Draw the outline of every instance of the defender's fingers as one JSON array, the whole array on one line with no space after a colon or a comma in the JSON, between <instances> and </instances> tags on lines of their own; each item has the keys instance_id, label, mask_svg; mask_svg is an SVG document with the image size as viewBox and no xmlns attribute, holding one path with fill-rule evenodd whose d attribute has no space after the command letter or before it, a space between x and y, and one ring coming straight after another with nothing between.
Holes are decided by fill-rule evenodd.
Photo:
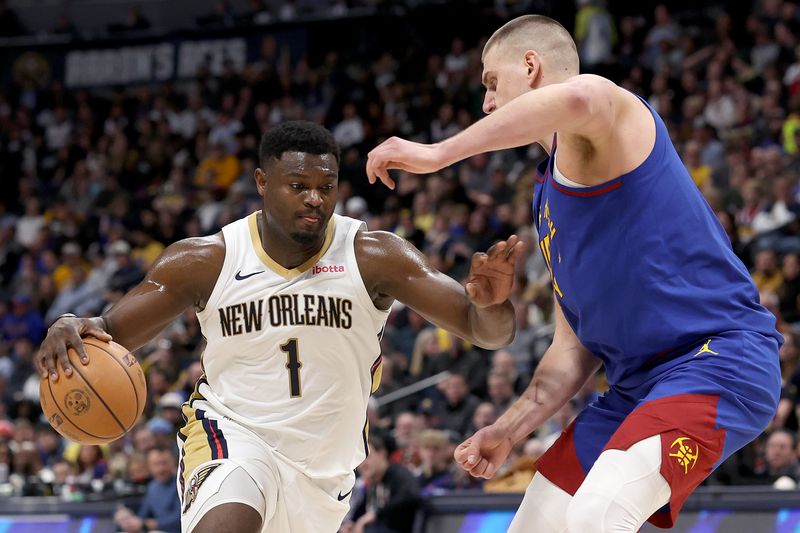
<instances>
[{"instance_id":1,"label":"defender's fingers","mask_svg":"<svg viewBox=\"0 0 800 533\"><path fill-rule=\"evenodd\" d=\"M369 184L374 184L376 179L373 169L374 163L374 159L370 153L367 161L366 168L366 172Z\"/></svg>"},{"instance_id":2,"label":"defender's fingers","mask_svg":"<svg viewBox=\"0 0 800 533\"><path fill-rule=\"evenodd\" d=\"M477 465L470 470L470 474L476 477L483 477L489 465L488 459L481 458Z\"/></svg>"},{"instance_id":3,"label":"defender's fingers","mask_svg":"<svg viewBox=\"0 0 800 533\"><path fill-rule=\"evenodd\" d=\"M387 169L388 163L387 163L380 166L377 170L377 174L381 180L389 189L394 190L395 186L395 182L391 177Z\"/></svg>"},{"instance_id":4,"label":"defender's fingers","mask_svg":"<svg viewBox=\"0 0 800 533\"><path fill-rule=\"evenodd\" d=\"M489 462L488 466L485 472L484 471L484 476L486 479L490 479L496 472L497 468L493 463Z\"/></svg>"},{"instance_id":5,"label":"defender's fingers","mask_svg":"<svg viewBox=\"0 0 800 533\"><path fill-rule=\"evenodd\" d=\"M474 445L472 437L459 445L454 453L454 457L459 463L472 465L476 462L475 457L479 455L479 451L478 446Z\"/></svg>"}]
</instances>

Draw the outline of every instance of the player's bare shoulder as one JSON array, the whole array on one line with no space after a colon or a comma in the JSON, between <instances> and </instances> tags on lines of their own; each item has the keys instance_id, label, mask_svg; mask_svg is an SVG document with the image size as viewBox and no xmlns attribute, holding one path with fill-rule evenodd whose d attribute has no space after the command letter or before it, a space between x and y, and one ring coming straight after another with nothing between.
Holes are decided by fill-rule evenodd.
<instances>
[{"instance_id":1,"label":"player's bare shoulder","mask_svg":"<svg viewBox=\"0 0 800 533\"><path fill-rule=\"evenodd\" d=\"M190 237L177 241L166 248L164 253L158 261L177 261L180 266L188 266L204 264L208 266L212 265L218 261L221 269L225 254L225 243L222 231L212 235L197 237Z\"/></svg>"},{"instance_id":2,"label":"player's bare shoulder","mask_svg":"<svg viewBox=\"0 0 800 533\"><path fill-rule=\"evenodd\" d=\"M590 74L581 74L565 81L564 85L573 97L576 106L584 110L583 120L558 128L558 169L572 179L577 175L585 178L575 180L589 186L596 186L616 178L635 169L647 158L655 143L655 121L649 108L638 96L603 77Z\"/></svg>"},{"instance_id":3,"label":"player's bare shoulder","mask_svg":"<svg viewBox=\"0 0 800 533\"><path fill-rule=\"evenodd\" d=\"M147 277L161 283L170 285L196 295L194 304L202 308L213 290L224 263L226 247L222 231L212 235L199 237L192 237L180 240L168 246L154 264Z\"/></svg>"}]
</instances>

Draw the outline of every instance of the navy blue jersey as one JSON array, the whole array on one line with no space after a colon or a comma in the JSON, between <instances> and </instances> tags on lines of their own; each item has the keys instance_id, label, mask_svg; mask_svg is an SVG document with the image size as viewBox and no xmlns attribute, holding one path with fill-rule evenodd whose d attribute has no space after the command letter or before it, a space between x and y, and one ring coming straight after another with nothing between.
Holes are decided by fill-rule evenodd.
<instances>
[{"instance_id":1,"label":"navy blue jersey","mask_svg":"<svg viewBox=\"0 0 800 533\"><path fill-rule=\"evenodd\" d=\"M636 169L602 185L586 188L573 188L557 183L552 176L556 142L551 157L539 164L533 207L534 220L539 233L539 244L549 267L554 290L565 316L583 345L604 362L609 383L634 383L701 340L729 331L751 331L783 341L775 328L775 317L759 303L759 295L748 271L734 253L727 236L714 213L690 177L673 146L661 118L651 110L656 126L656 143L645 161Z\"/></svg>"}]
</instances>

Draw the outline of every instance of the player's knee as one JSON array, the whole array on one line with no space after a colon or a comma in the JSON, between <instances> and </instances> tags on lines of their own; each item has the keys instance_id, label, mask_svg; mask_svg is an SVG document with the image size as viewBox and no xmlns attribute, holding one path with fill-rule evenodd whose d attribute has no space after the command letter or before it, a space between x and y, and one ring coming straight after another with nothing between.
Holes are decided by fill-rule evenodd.
<instances>
[{"instance_id":1,"label":"player's knee","mask_svg":"<svg viewBox=\"0 0 800 533\"><path fill-rule=\"evenodd\" d=\"M563 533L567 530L565 520L567 507L571 499L570 495L546 478L541 473L537 473L527 489L523 500L509 528L508 533Z\"/></svg>"},{"instance_id":2,"label":"player's knee","mask_svg":"<svg viewBox=\"0 0 800 533\"><path fill-rule=\"evenodd\" d=\"M567 533L635 533L638 529L637 519L609 495L600 493L578 491L569 504L567 511Z\"/></svg>"},{"instance_id":3,"label":"player's knee","mask_svg":"<svg viewBox=\"0 0 800 533\"><path fill-rule=\"evenodd\" d=\"M606 514L610 500L600 495L594 494L583 494L577 493L570 502L567 508L567 531L570 533L605 533L602 517Z\"/></svg>"},{"instance_id":4,"label":"player's knee","mask_svg":"<svg viewBox=\"0 0 800 533\"><path fill-rule=\"evenodd\" d=\"M262 526L262 518L258 511L252 507L248 505L240 503L226 503L213 508L207 512L196 526L192 529L191 533L259 533Z\"/></svg>"}]
</instances>

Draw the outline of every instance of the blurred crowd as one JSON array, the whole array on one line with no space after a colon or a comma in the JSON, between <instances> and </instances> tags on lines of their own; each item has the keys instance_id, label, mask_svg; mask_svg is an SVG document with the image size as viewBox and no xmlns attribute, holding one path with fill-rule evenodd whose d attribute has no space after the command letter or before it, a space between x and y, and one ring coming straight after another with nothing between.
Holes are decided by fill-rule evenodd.
<instances>
[{"instance_id":1,"label":"blurred crowd","mask_svg":"<svg viewBox=\"0 0 800 533\"><path fill-rule=\"evenodd\" d=\"M428 177L398 172L395 192L365 183L365 153L391 134L431 143L455 134L481 116L481 49L497 22L473 37L453 34L444 48L426 47L422 40L383 51L380 40L359 50L339 50L333 42L324 56L293 59L270 35L264 36L259 59L236 72L230 64L218 78L202 67L192 81L98 91L67 91L58 81L43 89L21 82L0 94L0 494L54 494L69 500L107 494L152 493L154 502L175 468L175 432L182 422L179 409L202 372L198 358L204 341L191 309L137 353L147 374L149 399L143 421L123 439L102 448L63 441L41 418L33 357L49 323L65 311L89 317L104 311L137 283L165 246L181 238L208 234L261 207L253 182L259 136L284 120L307 119L329 126L342 149L338 212L367 221L370 228L392 231L412 241L442 271L461 281L472 254L515 232L528 246L518 265L514 294L518 335L509 347L493 352L483 351L435 328L411 310L395 306L383 338L384 377L369 412L374 452L361 467L351 514L343 529L357 533L373 522L398 531L407 531L409 512L426 495L458 490L523 491L535 470L535 462L582 407L602 393L606 385L601 371L568 405L517 447L494 480L482 483L453 467L452 450L463 438L493 422L523 392L553 332L551 286L530 216L534 164L544 155L536 146L476 156ZM584 71L604 74L644 98L662 115L689 172L726 229L736 252L751 271L764 304L773 312L786 341L780 353L784 387L778 414L767 433L722 465L706 483L795 486L800 477L798 461L800 281L800 9L794 1L756 0L748 11L730 14L721 3L698 2L691 11L671 12L667 4L641 14L610 13L601 0L577 0L573 20L562 20L576 37ZM118 516L121 527L137 531L157 513L151 508ZM384 396L430 376L435 385L391 402ZM395 484L400 502L386 502L375 494L383 483Z\"/></svg>"}]
</instances>

